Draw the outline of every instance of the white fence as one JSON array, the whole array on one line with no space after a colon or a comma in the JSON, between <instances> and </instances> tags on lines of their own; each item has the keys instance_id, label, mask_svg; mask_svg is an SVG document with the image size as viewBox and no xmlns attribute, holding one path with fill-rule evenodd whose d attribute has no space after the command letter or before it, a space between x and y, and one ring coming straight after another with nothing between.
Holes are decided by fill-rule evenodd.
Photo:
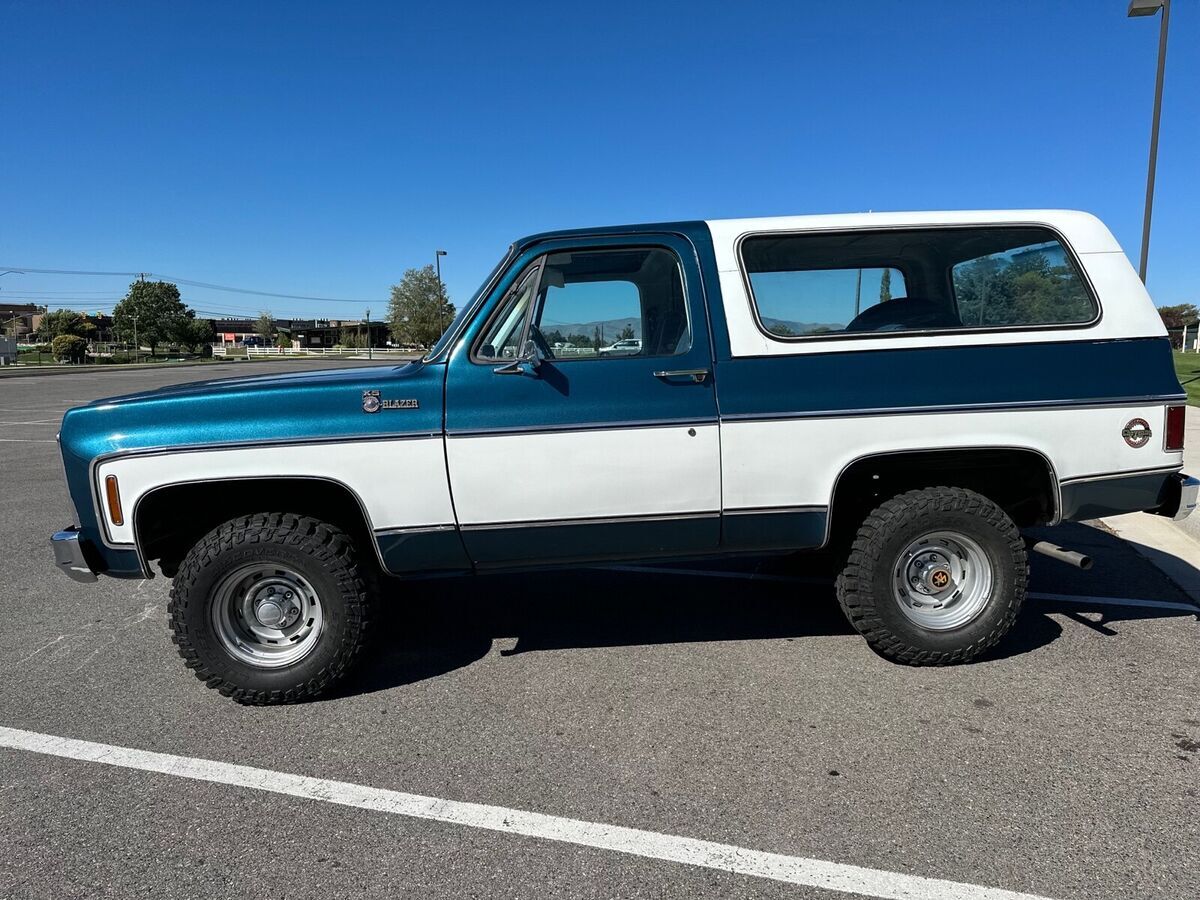
<instances>
[{"instance_id":1,"label":"white fence","mask_svg":"<svg viewBox=\"0 0 1200 900\"><path fill-rule=\"evenodd\" d=\"M414 350L382 348L300 348L259 347L245 347L246 358L281 357L367 357L384 359L393 358L412 358L418 356L420 351ZM214 357L227 357L228 345L215 344L212 348Z\"/></svg>"}]
</instances>

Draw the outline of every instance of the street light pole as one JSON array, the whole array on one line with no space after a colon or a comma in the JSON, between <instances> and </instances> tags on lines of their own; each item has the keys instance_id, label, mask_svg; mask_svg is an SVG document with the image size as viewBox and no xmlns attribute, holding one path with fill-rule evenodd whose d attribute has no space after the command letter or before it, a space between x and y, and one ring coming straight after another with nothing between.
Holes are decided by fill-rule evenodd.
<instances>
[{"instance_id":1,"label":"street light pole","mask_svg":"<svg viewBox=\"0 0 1200 900\"><path fill-rule=\"evenodd\" d=\"M445 295L445 290L440 271L440 261L441 257L448 255L446 250L438 249L435 252L435 264L437 277L441 294ZM439 317L443 322L443 333L448 326L444 321L444 315L440 313Z\"/></svg>"},{"instance_id":2,"label":"street light pole","mask_svg":"<svg viewBox=\"0 0 1200 900\"><path fill-rule=\"evenodd\" d=\"M370 332L371 323L370 320L370 316L371 312L369 306L366 310L366 341L368 345L368 358L373 360L372 343Z\"/></svg>"},{"instance_id":3,"label":"street light pole","mask_svg":"<svg viewBox=\"0 0 1200 900\"><path fill-rule=\"evenodd\" d=\"M1161 8L1162 12L1159 41L1155 94L1153 110L1150 144L1139 272L1140 279L1145 283L1147 274L1147 267L1159 133L1160 116L1171 0L1131 0L1128 11L1128 17L1154 16Z\"/></svg>"},{"instance_id":4,"label":"street light pole","mask_svg":"<svg viewBox=\"0 0 1200 900\"><path fill-rule=\"evenodd\" d=\"M132 315L134 326L135 364L139 361L139 345L137 333L137 323L138 315Z\"/></svg>"}]
</instances>

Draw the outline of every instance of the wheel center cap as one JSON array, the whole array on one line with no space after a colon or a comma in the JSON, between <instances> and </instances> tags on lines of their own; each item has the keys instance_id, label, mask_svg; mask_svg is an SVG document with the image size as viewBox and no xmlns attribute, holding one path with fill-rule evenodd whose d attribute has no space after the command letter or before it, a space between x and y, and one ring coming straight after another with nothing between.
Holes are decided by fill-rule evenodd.
<instances>
[{"instance_id":1,"label":"wheel center cap","mask_svg":"<svg viewBox=\"0 0 1200 900\"><path fill-rule=\"evenodd\" d=\"M280 626L284 620L285 616L283 608L278 602L272 599L268 599L261 602L256 606L255 615L259 623L266 627L276 628Z\"/></svg>"},{"instance_id":2,"label":"wheel center cap","mask_svg":"<svg viewBox=\"0 0 1200 900\"><path fill-rule=\"evenodd\" d=\"M929 570L927 576L927 583L933 590L940 591L945 589L951 584L951 576L949 570L943 567L937 567Z\"/></svg>"}]
</instances>

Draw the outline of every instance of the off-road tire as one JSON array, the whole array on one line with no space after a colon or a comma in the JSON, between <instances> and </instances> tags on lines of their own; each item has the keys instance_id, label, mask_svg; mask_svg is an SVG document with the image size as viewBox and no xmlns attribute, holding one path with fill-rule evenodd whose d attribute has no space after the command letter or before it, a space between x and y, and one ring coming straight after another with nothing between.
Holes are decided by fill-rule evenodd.
<instances>
[{"instance_id":1,"label":"off-road tire","mask_svg":"<svg viewBox=\"0 0 1200 900\"><path fill-rule=\"evenodd\" d=\"M184 662L205 685L242 704L267 705L299 702L324 696L349 673L363 651L370 627L371 572L358 563L353 542L342 530L314 518L282 513L262 513L231 519L209 532L188 552L174 578L167 615L177 649ZM244 564L268 561L285 565L302 574L318 590L325 622L312 652L292 665L274 669L257 668L235 659L221 644L212 621L213 589L227 573Z\"/></svg>"},{"instance_id":2,"label":"off-road tire","mask_svg":"<svg viewBox=\"0 0 1200 900\"><path fill-rule=\"evenodd\" d=\"M992 501L970 490L950 487L932 487L904 493L884 502L867 516L854 539L846 564L835 582L838 600L848 620L879 654L894 661L914 666L938 666L972 661L997 644L1012 627L1026 594L1028 563L1024 541L1011 518ZM906 618L893 592L893 567L906 546L926 532L948 528L968 536L982 547L994 569L991 595L982 611L971 621L948 632L925 629Z\"/></svg>"}]
</instances>

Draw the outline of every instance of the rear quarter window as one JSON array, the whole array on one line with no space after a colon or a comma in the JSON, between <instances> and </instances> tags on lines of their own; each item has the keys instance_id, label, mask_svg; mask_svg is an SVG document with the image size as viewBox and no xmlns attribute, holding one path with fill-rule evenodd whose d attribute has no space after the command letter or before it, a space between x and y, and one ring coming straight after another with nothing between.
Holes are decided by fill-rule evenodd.
<instances>
[{"instance_id":1,"label":"rear quarter window","mask_svg":"<svg viewBox=\"0 0 1200 900\"><path fill-rule=\"evenodd\" d=\"M741 257L759 327L772 337L788 340L938 331L1055 327L1093 324L1099 317L1099 306L1067 247L1051 229L1036 226L877 229L854 232L750 235L741 240Z\"/></svg>"}]
</instances>

